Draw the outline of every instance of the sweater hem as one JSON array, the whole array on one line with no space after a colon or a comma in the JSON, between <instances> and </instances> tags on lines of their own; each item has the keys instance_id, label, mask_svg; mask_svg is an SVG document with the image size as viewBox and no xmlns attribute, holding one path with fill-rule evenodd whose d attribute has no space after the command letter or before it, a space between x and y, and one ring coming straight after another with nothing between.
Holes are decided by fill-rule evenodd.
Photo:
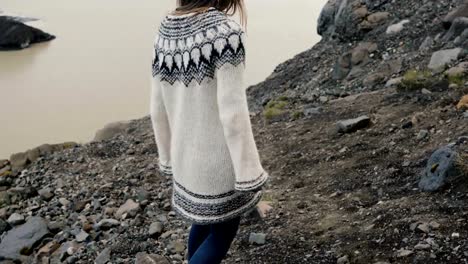
<instances>
[{"instance_id":1,"label":"sweater hem","mask_svg":"<svg viewBox=\"0 0 468 264\"><path fill-rule=\"evenodd\" d=\"M257 189L263 186L269 178L269 174L265 171L263 171L257 178L249 181L236 181L235 184L235 189L241 191L248 191Z\"/></svg>"}]
</instances>

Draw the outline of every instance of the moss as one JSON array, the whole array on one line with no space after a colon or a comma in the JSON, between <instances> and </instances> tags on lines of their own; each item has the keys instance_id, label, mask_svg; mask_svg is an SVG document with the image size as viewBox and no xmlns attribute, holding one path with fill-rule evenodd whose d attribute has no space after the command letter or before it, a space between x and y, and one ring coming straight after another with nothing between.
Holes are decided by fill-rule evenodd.
<instances>
[{"instance_id":1,"label":"moss","mask_svg":"<svg viewBox=\"0 0 468 264\"><path fill-rule=\"evenodd\" d=\"M303 112L298 110L296 112L295 110L292 114L292 116L294 119L298 119L302 117L303 116Z\"/></svg>"},{"instance_id":2,"label":"moss","mask_svg":"<svg viewBox=\"0 0 468 264\"><path fill-rule=\"evenodd\" d=\"M0 177L8 176L12 174L13 173L9 170L6 170L8 171L4 171L3 173L0 173Z\"/></svg>"},{"instance_id":3,"label":"moss","mask_svg":"<svg viewBox=\"0 0 468 264\"><path fill-rule=\"evenodd\" d=\"M427 88L436 82L438 82L436 78L432 76L431 72L427 70L419 71L421 70L409 70L409 71L405 73L401 82L398 86L399 90L402 91L412 91L419 90L425 88Z\"/></svg>"},{"instance_id":4,"label":"moss","mask_svg":"<svg viewBox=\"0 0 468 264\"><path fill-rule=\"evenodd\" d=\"M285 109L289 102L288 102L286 97L282 96L274 100L269 101L266 106L263 112L263 114L266 119L270 119L280 115L284 113L285 112L284 108Z\"/></svg>"},{"instance_id":5,"label":"moss","mask_svg":"<svg viewBox=\"0 0 468 264\"><path fill-rule=\"evenodd\" d=\"M457 74L453 75L447 75L448 81L449 79L449 84L455 84L459 86L460 87L464 85L466 81L465 75L463 74Z\"/></svg>"}]
</instances>

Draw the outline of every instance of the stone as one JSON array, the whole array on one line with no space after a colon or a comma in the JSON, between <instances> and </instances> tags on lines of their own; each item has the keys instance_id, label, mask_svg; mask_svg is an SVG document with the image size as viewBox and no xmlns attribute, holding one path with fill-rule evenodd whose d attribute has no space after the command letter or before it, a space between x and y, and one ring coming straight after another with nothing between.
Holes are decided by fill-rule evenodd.
<instances>
[{"instance_id":1,"label":"stone","mask_svg":"<svg viewBox=\"0 0 468 264\"><path fill-rule=\"evenodd\" d=\"M416 250L426 250L431 248L431 245L424 243L419 243L413 248Z\"/></svg>"},{"instance_id":2,"label":"stone","mask_svg":"<svg viewBox=\"0 0 468 264\"><path fill-rule=\"evenodd\" d=\"M87 240L89 236L90 235L86 232L82 230L75 236L77 242L83 242Z\"/></svg>"},{"instance_id":3,"label":"stone","mask_svg":"<svg viewBox=\"0 0 468 264\"><path fill-rule=\"evenodd\" d=\"M460 48L453 48L455 49L441 50L436 52L432 55L428 68L434 71L444 70L445 67L449 64L457 60L462 53L462 49Z\"/></svg>"},{"instance_id":4,"label":"stone","mask_svg":"<svg viewBox=\"0 0 468 264\"><path fill-rule=\"evenodd\" d=\"M357 10L352 6L352 1L348 0L329 0L322 9L318 21L317 26L317 30L318 34L325 38L336 37L343 39L349 39L355 37L360 34L358 24L362 20L362 16L365 13L365 9Z\"/></svg>"},{"instance_id":5,"label":"stone","mask_svg":"<svg viewBox=\"0 0 468 264\"><path fill-rule=\"evenodd\" d=\"M397 34L401 32L404 28L405 24L409 23L411 21L407 19L401 21L400 22L389 26L386 31L386 34L390 35L395 34Z\"/></svg>"},{"instance_id":6,"label":"stone","mask_svg":"<svg viewBox=\"0 0 468 264\"><path fill-rule=\"evenodd\" d=\"M466 96L463 96L457 105L457 109L460 110L468 110L468 95L464 95Z\"/></svg>"},{"instance_id":7,"label":"stone","mask_svg":"<svg viewBox=\"0 0 468 264\"><path fill-rule=\"evenodd\" d=\"M8 16L0 16L0 50L14 50L23 49L29 47L31 44L53 40L56 37L47 33L46 33L39 29L29 26L18 20L12 17Z\"/></svg>"},{"instance_id":8,"label":"stone","mask_svg":"<svg viewBox=\"0 0 468 264\"><path fill-rule=\"evenodd\" d=\"M262 245L265 244L266 240L266 235L263 233L257 233L251 232L249 236L249 243L254 244Z\"/></svg>"},{"instance_id":9,"label":"stone","mask_svg":"<svg viewBox=\"0 0 468 264\"><path fill-rule=\"evenodd\" d=\"M408 257L414 254L414 252L410 250L403 249L399 249L401 250L398 250L396 255L399 259L400 258Z\"/></svg>"},{"instance_id":10,"label":"stone","mask_svg":"<svg viewBox=\"0 0 468 264\"><path fill-rule=\"evenodd\" d=\"M8 230L9 226L7 222L5 220L1 219L0 220L0 235L4 233L4 232Z\"/></svg>"},{"instance_id":11,"label":"stone","mask_svg":"<svg viewBox=\"0 0 468 264\"><path fill-rule=\"evenodd\" d=\"M452 23L456 18L463 17L468 17L468 2L466 1L457 8L448 13L443 19L442 21L443 25L446 29L449 29L451 27Z\"/></svg>"},{"instance_id":12,"label":"stone","mask_svg":"<svg viewBox=\"0 0 468 264\"><path fill-rule=\"evenodd\" d=\"M124 121L122 122L115 122L108 124L103 128L97 131L93 141L99 141L106 140L110 139L116 135L122 134L127 131L128 128L130 124L130 121Z\"/></svg>"},{"instance_id":13,"label":"stone","mask_svg":"<svg viewBox=\"0 0 468 264\"><path fill-rule=\"evenodd\" d=\"M372 14L367 17L367 21L368 21L372 24L378 24L384 22L389 18L390 14L391 13L385 12L377 12Z\"/></svg>"},{"instance_id":14,"label":"stone","mask_svg":"<svg viewBox=\"0 0 468 264\"><path fill-rule=\"evenodd\" d=\"M16 153L11 155L9 160L13 171L20 171L24 169L28 163L27 153L25 152L19 152L21 153Z\"/></svg>"},{"instance_id":15,"label":"stone","mask_svg":"<svg viewBox=\"0 0 468 264\"><path fill-rule=\"evenodd\" d=\"M426 37L424 41L421 44L419 48L420 51L427 51L431 49L434 44L434 39L432 37L428 36L429 37Z\"/></svg>"},{"instance_id":16,"label":"stone","mask_svg":"<svg viewBox=\"0 0 468 264\"><path fill-rule=\"evenodd\" d=\"M38 253L35 255L38 256L40 258L45 256L49 256L56 250L60 247L60 244L56 241L51 241L39 249Z\"/></svg>"},{"instance_id":17,"label":"stone","mask_svg":"<svg viewBox=\"0 0 468 264\"><path fill-rule=\"evenodd\" d=\"M432 192L437 191L441 189L449 183L458 178L459 175L464 172L459 167L459 162L464 162L459 160L459 156L457 152L450 147L446 146L439 149L434 152L429 159L427 163L426 167L423 172L419 184L419 188L423 191L428 192Z\"/></svg>"},{"instance_id":18,"label":"stone","mask_svg":"<svg viewBox=\"0 0 468 264\"><path fill-rule=\"evenodd\" d=\"M110 260L111 254L111 250L110 248L106 248L100 252L96 258L94 263L97 264L105 264L109 262Z\"/></svg>"},{"instance_id":19,"label":"stone","mask_svg":"<svg viewBox=\"0 0 468 264\"><path fill-rule=\"evenodd\" d=\"M322 113L322 109L321 107L311 106L307 106L303 111L303 112L306 117L310 117Z\"/></svg>"},{"instance_id":20,"label":"stone","mask_svg":"<svg viewBox=\"0 0 468 264\"><path fill-rule=\"evenodd\" d=\"M339 121L337 124L337 129L338 133L351 133L364 128L368 127L370 124L371 119L367 116L362 116L357 118Z\"/></svg>"},{"instance_id":21,"label":"stone","mask_svg":"<svg viewBox=\"0 0 468 264\"><path fill-rule=\"evenodd\" d=\"M131 216L135 216L136 214L140 209L140 205L131 199L128 199L124 204L119 207L119 208L115 213L115 217L119 219L120 219L125 215L123 214L128 214Z\"/></svg>"},{"instance_id":22,"label":"stone","mask_svg":"<svg viewBox=\"0 0 468 264\"><path fill-rule=\"evenodd\" d=\"M67 207L70 205L70 201L65 198L61 197L60 199L59 197L59 203L64 206Z\"/></svg>"},{"instance_id":23,"label":"stone","mask_svg":"<svg viewBox=\"0 0 468 264\"><path fill-rule=\"evenodd\" d=\"M172 241L168 244L168 248L171 252L176 253L183 253L185 250L185 244L180 241Z\"/></svg>"},{"instance_id":24,"label":"stone","mask_svg":"<svg viewBox=\"0 0 468 264\"><path fill-rule=\"evenodd\" d=\"M348 264L350 263L349 258L348 256L344 256L339 258L338 257L337 264Z\"/></svg>"},{"instance_id":25,"label":"stone","mask_svg":"<svg viewBox=\"0 0 468 264\"><path fill-rule=\"evenodd\" d=\"M6 233L2 240L0 244L0 257L5 258L17 260L21 258L21 253L31 253L33 249L32 247L38 244L42 239L45 236L49 233L46 222L42 218L38 217L32 217L24 224L16 227Z\"/></svg>"},{"instance_id":26,"label":"stone","mask_svg":"<svg viewBox=\"0 0 468 264\"><path fill-rule=\"evenodd\" d=\"M116 226L119 226L121 222L115 219L107 218L108 219L103 219L96 224L96 229L99 229L106 230Z\"/></svg>"},{"instance_id":27,"label":"stone","mask_svg":"<svg viewBox=\"0 0 468 264\"><path fill-rule=\"evenodd\" d=\"M358 8L353 11L354 16L358 18L363 19L367 16L368 12L368 10L366 6L364 6L366 5L362 6Z\"/></svg>"},{"instance_id":28,"label":"stone","mask_svg":"<svg viewBox=\"0 0 468 264\"><path fill-rule=\"evenodd\" d=\"M462 62L457 65L451 68L445 72L446 75L450 77L466 76L464 75L468 74L468 62Z\"/></svg>"},{"instance_id":29,"label":"stone","mask_svg":"<svg viewBox=\"0 0 468 264\"><path fill-rule=\"evenodd\" d=\"M427 136L428 138L429 132L428 130L420 130L420 131L417 136L417 140L422 140L426 138Z\"/></svg>"},{"instance_id":30,"label":"stone","mask_svg":"<svg viewBox=\"0 0 468 264\"><path fill-rule=\"evenodd\" d=\"M141 253L137 253L136 257L135 264L170 264L170 262L164 256L153 254L148 254L144 252L139 252Z\"/></svg>"},{"instance_id":31,"label":"stone","mask_svg":"<svg viewBox=\"0 0 468 264\"><path fill-rule=\"evenodd\" d=\"M459 17L455 19L454 20L449 31L443 36L442 40L445 42L447 42L456 38L462 35L462 34L468 27L468 18L466 17Z\"/></svg>"},{"instance_id":32,"label":"stone","mask_svg":"<svg viewBox=\"0 0 468 264\"><path fill-rule=\"evenodd\" d=\"M51 200L54 196L54 194L51 188L49 187L45 188L44 188L38 191L38 192L42 199L45 199L43 200L47 201Z\"/></svg>"},{"instance_id":33,"label":"stone","mask_svg":"<svg viewBox=\"0 0 468 264\"><path fill-rule=\"evenodd\" d=\"M385 85L385 87L389 88L391 87L395 87L397 86L402 82L403 78L404 77L400 77L396 78L393 78L387 81Z\"/></svg>"},{"instance_id":34,"label":"stone","mask_svg":"<svg viewBox=\"0 0 468 264\"><path fill-rule=\"evenodd\" d=\"M15 213L11 214L7 221L8 223L12 225L16 225L24 223L25 219L24 216L18 213Z\"/></svg>"},{"instance_id":35,"label":"stone","mask_svg":"<svg viewBox=\"0 0 468 264\"><path fill-rule=\"evenodd\" d=\"M161 235L164 229L164 225L160 222L154 222L150 225L149 229L148 234L153 237Z\"/></svg>"}]
</instances>

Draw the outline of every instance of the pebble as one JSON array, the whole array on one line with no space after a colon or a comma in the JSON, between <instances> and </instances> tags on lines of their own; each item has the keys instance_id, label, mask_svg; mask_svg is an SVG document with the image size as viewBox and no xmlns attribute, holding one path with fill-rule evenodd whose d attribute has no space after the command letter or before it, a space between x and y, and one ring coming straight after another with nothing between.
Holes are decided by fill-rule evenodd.
<instances>
[{"instance_id":1,"label":"pebble","mask_svg":"<svg viewBox=\"0 0 468 264\"><path fill-rule=\"evenodd\" d=\"M25 219L23 215L17 213L13 213L7 220L8 223L12 225L16 225L24 223Z\"/></svg>"},{"instance_id":2,"label":"pebble","mask_svg":"<svg viewBox=\"0 0 468 264\"><path fill-rule=\"evenodd\" d=\"M429 134L429 131L427 130L422 130L418 133L417 138L417 140L422 140L426 138Z\"/></svg>"},{"instance_id":3,"label":"pebble","mask_svg":"<svg viewBox=\"0 0 468 264\"><path fill-rule=\"evenodd\" d=\"M159 236L163 232L164 226L161 222L154 222L150 225L148 233L151 236Z\"/></svg>"},{"instance_id":4,"label":"pebble","mask_svg":"<svg viewBox=\"0 0 468 264\"><path fill-rule=\"evenodd\" d=\"M249 243L254 244L262 245L265 244L266 240L266 235L263 233L257 233L251 232L249 236Z\"/></svg>"}]
</instances>

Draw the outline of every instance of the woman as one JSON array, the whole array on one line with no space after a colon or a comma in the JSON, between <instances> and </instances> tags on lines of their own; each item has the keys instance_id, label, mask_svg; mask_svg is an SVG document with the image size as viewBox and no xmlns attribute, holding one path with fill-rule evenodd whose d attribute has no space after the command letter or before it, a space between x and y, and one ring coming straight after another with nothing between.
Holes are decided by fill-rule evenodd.
<instances>
[{"instance_id":1,"label":"woman","mask_svg":"<svg viewBox=\"0 0 468 264\"><path fill-rule=\"evenodd\" d=\"M245 66L245 35L240 25L228 17L238 11L244 17L243 0L179 0L177 9L162 20L155 42L152 66L153 72L151 106L151 116L159 157L158 165L161 172L167 175L172 175L173 182L172 203L174 210L191 224L188 242L188 258L190 264L201 263L205 264L220 263L225 256L237 232L242 214L254 208L261 198L264 185L270 177L262 167L252 131L243 78Z\"/></svg>"}]
</instances>

